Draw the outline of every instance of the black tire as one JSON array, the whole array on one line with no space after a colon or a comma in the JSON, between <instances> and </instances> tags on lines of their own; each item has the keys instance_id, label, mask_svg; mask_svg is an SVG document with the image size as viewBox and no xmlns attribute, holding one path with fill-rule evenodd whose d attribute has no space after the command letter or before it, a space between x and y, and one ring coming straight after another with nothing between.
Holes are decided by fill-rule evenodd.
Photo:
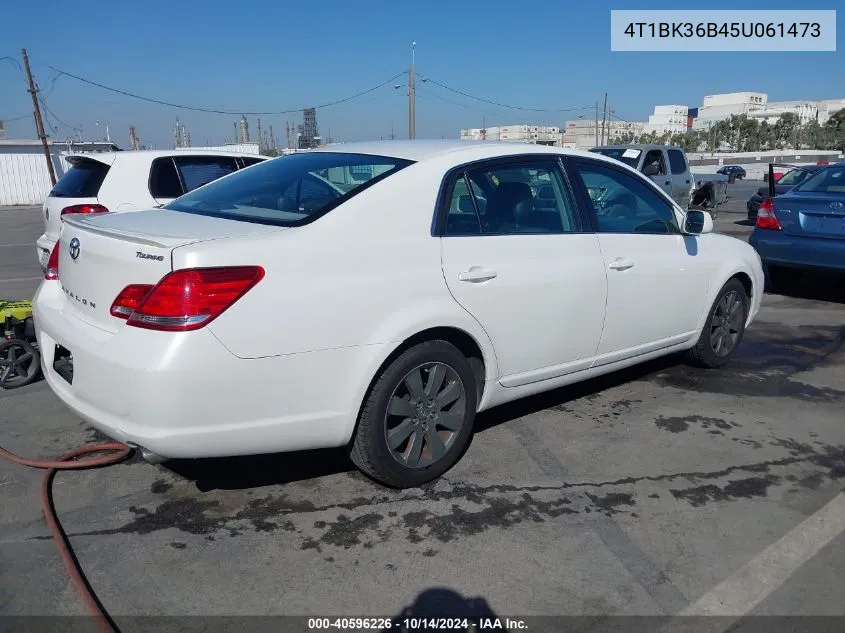
<instances>
[{"instance_id":1,"label":"black tire","mask_svg":"<svg viewBox=\"0 0 845 633\"><path fill-rule=\"evenodd\" d=\"M736 351L743 338L749 306L749 299L742 283L736 279L730 279L718 293L708 314L706 321L696 345L687 352L687 358L691 363L701 367L710 368L720 367L727 363ZM719 353L714 349L713 332L720 327L716 309L721 309L723 302L730 294L741 302L737 310L741 311L741 317L730 325L732 331L735 323L736 329L736 338L731 343L730 347L726 352L722 349Z\"/></svg>"},{"instance_id":2,"label":"black tire","mask_svg":"<svg viewBox=\"0 0 845 633\"><path fill-rule=\"evenodd\" d=\"M0 388L9 389L21 387L31 383L38 377L40 370L40 354L30 343L22 339L2 339L0 343Z\"/></svg>"},{"instance_id":3,"label":"black tire","mask_svg":"<svg viewBox=\"0 0 845 633\"><path fill-rule=\"evenodd\" d=\"M764 265L764 271L765 275L766 291L777 294L788 294L797 288L802 276L802 272L798 269L781 266Z\"/></svg>"},{"instance_id":4,"label":"black tire","mask_svg":"<svg viewBox=\"0 0 845 633\"><path fill-rule=\"evenodd\" d=\"M382 484L395 488L415 487L439 478L460 459L470 440L477 404L477 380L467 359L454 345L441 340L422 342L404 351L388 365L375 380L362 406L356 431L351 443L350 458L363 473ZM452 371L441 382L447 386L437 392L442 395L450 388L460 389L463 395L454 400L455 411L438 410L429 421L421 420L420 405L413 405L417 400L408 388L407 401L395 394L407 387L406 377L419 370L423 380L419 387L429 387L434 364ZM389 420L402 420L389 431L393 432L409 423L415 426L406 440L393 450L388 444ZM411 442L416 442L417 434L422 437L417 453L419 464L413 467L400 462L399 447L404 446L408 455L415 453ZM416 416L402 419L405 414L388 415L388 406L395 398L399 399L403 407L416 406ZM437 413L450 416L453 426L455 419L460 418L459 428L453 431L443 428L437 420ZM429 433L435 433L444 451L440 457L435 459ZM442 441L440 433L447 433L448 439ZM405 456L406 462L412 462L413 457ZM425 423L425 432L419 425ZM424 457L426 449L430 457Z\"/></svg>"}]
</instances>

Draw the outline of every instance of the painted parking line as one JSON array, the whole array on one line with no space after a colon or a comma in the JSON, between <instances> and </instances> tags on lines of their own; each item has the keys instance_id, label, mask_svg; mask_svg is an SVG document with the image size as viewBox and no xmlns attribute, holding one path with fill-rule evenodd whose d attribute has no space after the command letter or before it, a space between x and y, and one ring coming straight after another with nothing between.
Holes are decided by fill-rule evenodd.
<instances>
[{"instance_id":1,"label":"painted parking line","mask_svg":"<svg viewBox=\"0 0 845 633\"><path fill-rule=\"evenodd\" d=\"M791 530L730 576L707 592L694 603L682 610L678 615L689 616L724 616L716 618L702 618L697 620L695 629L715 633L732 628L737 620L748 614L758 605L786 582L796 571L845 530L845 493L839 493L831 501Z\"/></svg>"},{"instance_id":2,"label":"painted parking line","mask_svg":"<svg viewBox=\"0 0 845 633\"><path fill-rule=\"evenodd\" d=\"M43 279L43 275L38 276L27 277L9 278L0 278L0 283L8 282L31 281L36 280Z\"/></svg>"}]
</instances>

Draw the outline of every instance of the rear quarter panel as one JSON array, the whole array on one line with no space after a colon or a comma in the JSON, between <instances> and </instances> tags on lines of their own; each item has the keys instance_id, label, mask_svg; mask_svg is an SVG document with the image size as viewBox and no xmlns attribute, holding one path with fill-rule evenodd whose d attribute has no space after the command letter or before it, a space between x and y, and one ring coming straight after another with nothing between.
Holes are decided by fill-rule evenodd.
<instances>
[{"instance_id":1,"label":"rear quarter panel","mask_svg":"<svg viewBox=\"0 0 845 633\"><path fill-rule=\"evenodd\" d=\"M475 337L484 354L489 376L496 376L495 356L490 342L480 325L454 301L445 284L441 266L440 239L430 234L437 194L445 169L429 161L411 166L378 183L312 223L268 236L219 240L185 246L174 250L174 268L205 266L256 264L265 267L265 278L234 305L209 325L209 329L233 354L246 359L358 346L398 343L423 330L434 327L456 327Z\"/></svg>"},{"instance_id":2,"label":"rear quarter panel","mask_svg":"<svg viewBox=\"0 0 845 633\"><path fill-rule=\"evenodd\" d=\"M112 212L132 212L153 207L157 204L149 192L149 177L152 158L149 154L128 152L117 154L111 169L102 186L98 198L100 203L107 207Z\"/></svg>"}]
</instances>

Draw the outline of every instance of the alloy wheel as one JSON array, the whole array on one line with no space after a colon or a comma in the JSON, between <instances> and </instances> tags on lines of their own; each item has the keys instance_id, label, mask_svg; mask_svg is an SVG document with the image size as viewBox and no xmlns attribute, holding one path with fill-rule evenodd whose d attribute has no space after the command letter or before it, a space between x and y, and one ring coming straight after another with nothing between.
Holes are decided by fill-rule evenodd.
<instances>
[{"instance_id":1,"label":"alloy wheel","mask_svg":"<svg viewBox=\"0 0 845 633\"><path fill-rule=\"evenodd\" d=\"M0 388L12 388L26 384L31 381L39 369L40 360L36 351L30 344L24 341L15 339L8 339L0 342Z\"/></svg>"},{"instance_id":2,"label":"alloy wheel","mask_svg":"<svg viewBox=\"0 0 845 633\"><path fill-rule=\"evenodd\" d=\"M465 387L458 373L449 365L439 362L431 362L417 367L407 373L394 390L389 400L385 417L385 438L392 457L404 467L415 469L427 467L441 459L452 446L465 422L467 400Z\"/></svg>"},{"instance_id":3,"label":"alloy wheel","mask_svg":"<svg viewBox=\"0 0 845 633\"><path fill-rule=\"evenodd\" d=\"M717 306L710 324L710 343L712 351L717 355L724 357L731 353L738 341L744 316L744 303L737 291L731 290L722 297Z\"/></svg>"}]
</instances>

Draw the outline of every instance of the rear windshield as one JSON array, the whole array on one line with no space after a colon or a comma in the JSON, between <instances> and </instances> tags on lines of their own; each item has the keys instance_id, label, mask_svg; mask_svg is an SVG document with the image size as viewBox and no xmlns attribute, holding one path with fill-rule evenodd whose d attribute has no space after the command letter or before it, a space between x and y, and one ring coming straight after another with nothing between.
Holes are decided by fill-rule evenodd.
<instances>
[{"instance_id":1,"label":"rear windshield","mask_svg":"<svg viewBox=\"0 0 845 633\"><path fill-rule=\"evenodd\" d=\"M823 169L806 179L792 190L808 193L828 193L845 194L845 165L840 165Z\"/></svg>"},{"instance_id":2,"label":"rear windshield","mask_svg":"<svg viewBox=\"0 0 845 633\"><path fill-rule=\"evenodd\" d=\"M49 195L53 197L72 197L76 198L91 197L96 197L109 169L108 165L92 160L83 160L78 162L65 173L53 188Z\"/></svg>"},{"instance_id":3,"label":"rear windshield","mask_svg":"<svg viewBox=\"0 0 845 633\"><path fill-rule=\"evenodd\" d=\"M590 151L610 157L626 164L631 167L636 168L641 152L641 150L628 148L597 148Z\"/></svg>"},{"instance_id":4,"label":"rear windshield","mask_svg":"<svg viewBox=\"0 0 845 633\"><path fill-rule=\"evenodd\" d=\"M310 152L286 156L267 161L231 175L185 195L164 207L171 210L243 221L286 226L295 226L307 223L326 213L376 182L409 165L411 161L372 155L323 152Z\"/></svg>"}]
</instances>

